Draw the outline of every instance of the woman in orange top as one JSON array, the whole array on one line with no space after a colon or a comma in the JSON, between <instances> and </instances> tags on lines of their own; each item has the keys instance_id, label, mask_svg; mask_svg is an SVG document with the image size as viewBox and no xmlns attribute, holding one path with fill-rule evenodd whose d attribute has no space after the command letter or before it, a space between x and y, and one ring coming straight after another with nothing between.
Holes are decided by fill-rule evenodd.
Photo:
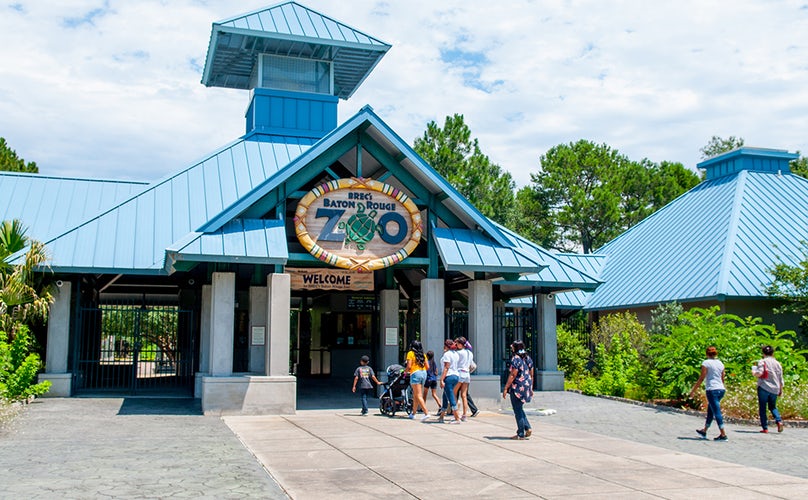
<instances>
[{"instance_id":1,"label":"woman in orange top","mask_svg":"<svg viewBox=\"0 0 808 500\"><path fill-rule=\"evenodd\" d=\"M427 372L427 362L424 354L422 345L420 341L413 340L410 345L410 349L406 356L406 370L410 375L410 381L413 397L413 411L408 417L413 420L420 407L423 410L424 414L420 421L427 421L429 414L423 396L423 386L426 380Z\"/></svg>"}]
</instances>

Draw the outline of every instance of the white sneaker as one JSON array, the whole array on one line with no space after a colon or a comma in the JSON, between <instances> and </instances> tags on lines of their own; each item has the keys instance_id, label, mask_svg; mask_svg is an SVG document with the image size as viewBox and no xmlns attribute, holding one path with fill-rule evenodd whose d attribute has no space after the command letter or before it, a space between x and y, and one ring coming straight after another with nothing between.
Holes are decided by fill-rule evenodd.
<instances>
[{"instance_id":1,"label":"white sneaker","mask_svg":"<svg viewBox=\"0 0 808 500\"><path fill-rule=\"evenodd\" d=\"M423 416L422 416L420 420L422 421L420 422L422 422L426 421L429 417L429 415L425 415Z\"/></svg>"}]
</instances>

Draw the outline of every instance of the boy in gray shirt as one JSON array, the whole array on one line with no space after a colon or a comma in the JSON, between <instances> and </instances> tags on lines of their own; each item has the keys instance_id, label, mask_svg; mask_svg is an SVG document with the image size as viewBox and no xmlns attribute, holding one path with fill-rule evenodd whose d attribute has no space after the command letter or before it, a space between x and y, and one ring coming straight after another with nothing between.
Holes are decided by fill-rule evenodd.
<instances>
[{"instance_id":1,"label":"boy in gray shirt","mask_svg":"<svg viewBox=\"0 0 808 500\"><path fill-rule=\"evenodd\" d=\"M373 369L368 365L369 361L369 356L363 355L360 359L360 364L355 371L352 392L356 392L358 382L361 397L362 405L361 415L365 416L368 412L367 400L368 396L372 396L374 387L373 384L379 385L380 383L375 376Z\"/></svg>"}]
</instances>

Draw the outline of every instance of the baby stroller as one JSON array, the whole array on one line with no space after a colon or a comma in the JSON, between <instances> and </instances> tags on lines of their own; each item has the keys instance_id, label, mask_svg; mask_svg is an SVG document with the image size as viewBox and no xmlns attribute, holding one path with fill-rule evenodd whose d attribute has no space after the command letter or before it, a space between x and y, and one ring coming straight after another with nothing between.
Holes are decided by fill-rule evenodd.
<instances>
[{"instance_id":1,"label":"baby stroller","mask_svg":"<svg viewBox=\"0 0 808 500\"><path fill-rule=\"evenodd\" d=\"M405 372L405 368L398 364L394 364L387 367L388 382L384 384L385 390L380 399L380 409L381 413L389 417L393 417L397 411L406 411L408 414L412 412L412 400L410 396L409 385L409 375Z\"/></svg>"}]
</instances>

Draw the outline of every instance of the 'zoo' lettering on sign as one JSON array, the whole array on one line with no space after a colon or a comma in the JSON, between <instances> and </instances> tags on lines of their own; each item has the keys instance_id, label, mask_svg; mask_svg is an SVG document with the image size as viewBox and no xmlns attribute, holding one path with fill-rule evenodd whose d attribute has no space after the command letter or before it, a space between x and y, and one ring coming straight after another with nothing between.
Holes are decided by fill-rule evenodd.
<instances>
[{"instance_id":1,"label":"'zoo' lettering on sign","mask_svg":"<svg viewBox=\"0 0 808 500\"><path fill-rule=\"evenodd\" d=\"M391 186L371 179L351 178L332 181L317 187L302 198L296 211L295 226L298 239L309 252L317 258L334 266L361 271L369 271L389 266L404 260L419 243L422 235L421 215L419 210L406 194Z\"/></svg>"}]
</instances>

